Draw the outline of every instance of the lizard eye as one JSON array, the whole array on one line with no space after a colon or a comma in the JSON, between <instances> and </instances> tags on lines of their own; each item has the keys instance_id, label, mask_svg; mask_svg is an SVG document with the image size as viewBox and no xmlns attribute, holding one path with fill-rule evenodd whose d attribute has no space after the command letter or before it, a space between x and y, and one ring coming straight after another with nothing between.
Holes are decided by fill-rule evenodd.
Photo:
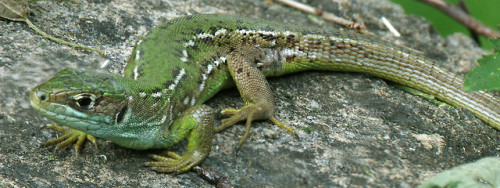
<instances>
[{"instance_id":1,"label":"lizard eye","mask_svg":"<svg viewBox=\"0 0 500 188\"><path fill-rule=\"evenodd\" d=\"M85 94L80 94L73 96L73 98L75 105L82 109L87 110L89 110L95 107L96 103L96 98L97 98L94 94L84 93Z\"/></svg>"}]
</instances>

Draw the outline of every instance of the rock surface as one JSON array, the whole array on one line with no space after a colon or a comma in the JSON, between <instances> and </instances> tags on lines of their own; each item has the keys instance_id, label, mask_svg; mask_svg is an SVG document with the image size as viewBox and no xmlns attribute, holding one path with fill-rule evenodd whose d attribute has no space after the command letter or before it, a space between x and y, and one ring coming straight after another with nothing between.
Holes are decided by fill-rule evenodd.
<instances>
[{"instance_id":1,"label":"rock surface","mask_svg":"<svg viewBox=\"0 0 500 188\"><path fill-rule=\"evenodd\" d=\"M441 108L423 98L409 94L378 78L359 74L323 72L306 72L269 80L277 100L279 119L295 128L300 138L296 138L268 122L255 122L251 135L238 153L235 148L245 128L241 124L216 135L211 155L200 166L226 175L232 184L237 187L414 187L429 177L445 169L485 157L499 155L499 133L463 109ZM31 89L64 68L70 67L86 70L100 70L120 74L137 38L156 25L175 17L192 14L228 14L276 20L288 23L329 28L340 27L330 23L318 24L303 13L277 3L269 4L265 0L249 1L223 0L90 0L86 1L38 1L29 3L29 19L42 30L66 40L99 48L106 51L110 56L102 57L95 53L75 49L55 43L39 35L22 22L0 20L0 185L20 187L78 186L93 187L180 187L207 187L212 186L192 172L179 175L159 174L142 167L142 163L149 160L147 154L161 151L137 151L120 147L104 140L99 140L97 151L89 143L77 157L70 148L53 153L54 148L38 148L43 143L58 136L55 132L39 129L50 122L30 107L28 95ZM314 0L306 3L348 19L362 18L369 30L385 40L418 49L456 72L466 72L480 55L485 53L460 34L446 40L440 37L429 23L418 17L405 15L401 8L385 0ZM235 88L221 93L207 103L214 108L240 107L244 104ZM400 38L393 37L381 23L381 16L387 17L402 34ZM175 149L184 149L182 144Z\"/></svg>"}]
</instances>

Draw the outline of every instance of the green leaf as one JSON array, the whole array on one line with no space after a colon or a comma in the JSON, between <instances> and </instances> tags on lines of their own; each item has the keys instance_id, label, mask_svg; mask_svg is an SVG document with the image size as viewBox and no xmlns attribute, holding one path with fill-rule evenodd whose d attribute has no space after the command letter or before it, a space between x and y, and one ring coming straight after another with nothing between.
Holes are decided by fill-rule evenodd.
<instances>
[{"instance_id":1,"label":"green leaf","mask_svg":"<svg viewBox=\"0 0 500 188\"><path fill-rule=\"evenodd\" d=\"M486 90L484 91L500 90L500 54L496 53L494 54L486 55L482 57L482 58L478 60L479 65L466 75L465 81L463 89L466 91L473 91Z\"/></svg>"},{"instance_id":2,"label":"green leaf","mask_svg":"<svg viewBox=\"0 0 500 188\"><path fill-rule=\"evenodd\" d=\"M500 51L500 42L499 38L492 38L488 40L493 46L495 50L496 49L498 51Z\"/></svg>"},{"instance_id":3,"label":"green leaf","mask_svg":"<svg viewBox=\"0 0 500 188\"><path fill-rule=\"evenodd\" d=\"M0 17L15 21L25 21L27 17L27 0L0 0Z\"/></svg>"},{"instance_id":4,"label":"green leaf","mask_svg":"<svg viewBox=\"0 0 500 188\"><path fill-rule=\"evenodd\" d=\"M464 164L442 172L428 179L417 188L446 188L477 187L475 188L484 187L499 187L500 185L500 164L500 157L487 157L474 162Z\"/></svg>"}]
</instances>

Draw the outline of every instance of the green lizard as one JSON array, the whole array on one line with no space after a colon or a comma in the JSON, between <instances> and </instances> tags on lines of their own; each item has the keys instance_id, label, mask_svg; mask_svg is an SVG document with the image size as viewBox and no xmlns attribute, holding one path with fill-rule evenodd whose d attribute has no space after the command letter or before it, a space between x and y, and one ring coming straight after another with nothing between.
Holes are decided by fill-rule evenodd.
<instances>
[{"instance_id":1,"label":"green lizard","mask_svg":"<svg viewBox=\"0 0 500 188\"><path fill-rule=\"evenodd\" d=\"M227 15L193 15L175 19L158 26L138 42L126 66L124 76L71 69L62 70L49 80L33 89L30 95L31 105L43 115L59 124L72 128L67 130L57 126L50 127L66 135L46 144L62 148L75 141L77 150L85 138L93 136L106 139L124 147L135 149L167 148L186 138L188 142L187 151L182 156L170 151L166 156L152 155L153 161L145 164L158 172L185 172L208 156L211 149L213 134L242 121L246 121L246 131L240 140L239 145L247 138L253 120L269 120L293 133L292 129L274 118L276 107L270 87L265 78L308 70L344 71L366 73L426 92L451 105L465 108L496 129L500 128L499 100L484 92L465 92L461 89L463 78L448 72L414 50L350 31L325 31L299 26L289 26L274 22ZM215 127L212 109L202 104L221 90L236 85L246 105L240 109L224 109L221 114L231 116L223 120L221 125Z\"/></svg>"}]
</instances>

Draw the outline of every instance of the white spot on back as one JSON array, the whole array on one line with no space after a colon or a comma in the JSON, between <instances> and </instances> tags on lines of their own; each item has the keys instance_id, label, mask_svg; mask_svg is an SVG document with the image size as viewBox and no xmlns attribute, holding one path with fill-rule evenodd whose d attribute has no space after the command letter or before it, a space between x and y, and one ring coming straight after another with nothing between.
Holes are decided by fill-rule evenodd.
<instances>
[{"instance_id":1,"label":"white spot on back","mask_svg":"<svg viewBox=\"0 0 500 188\"><path fill-rule=\"evenodd\" d=\"M215 32L215 36L223 35L227 33L227 30L223 28L223 29L218 30Z\"/></svg>"},{"instance_id":2,"label":"white spot on back","mask_svg":"<svg viewBox=\"0 0 500 188\"><path fill-rule=\"evenodd\" d=\"M306 34L308 35L304 35L304 37L309 38L323 40L325 39L325 36L313 34Z\"/></svg>"},{"instance_id":3,"label":"white spot on back","mask_svg":"<svg viewBox=\"0 0 500 188\"><path fill-rule=\"evenodd\" d=\"M304 52L297 49L292 49L286 48L288 49L283 49L281 53L282 53L282 56L305 56L308 54Z\"/></svg>"},{"instance_id":4,"label":"white spot on back","mask_svg":"<svg viewBox=\"0 0 500 188\"><path fill-rule=\"evenodd\" d=\"M135 57L135 59L136 61L140 59L140 53L141 55L140 51L141 52L140 50L136 50Z\"/></svg>"},{"instance_id":5,"label":"white spot on back","mask_svg":"<svg viewBox=\"0 0 500 188\"><path fill-rule=\"evenodd\" d=\"M139 75L138 70L138 66L137 66L133 69L134 75L134 80L138 80L137 79Z\"/></svg>"},{"instance_id":6,"label":"white spot on back","mask_svg":"<svg viewBox=\"0 0 500 188\"><path fill-rule=\"evenodd\" d=\"M207 67L207 74L208 74L212 71L213 67L211 64L208 64Z\"/></svg>"},{"instance_id":7,"label":"white spot on back","mask_svg":"<svg viewBox=\"0 0 500 188\"><path fill-rule=\"evenodd\" d=\"M195 44L193 40L190 40L184 44L184 47L191 47L195 45L193 44Z\"/></svg>"},{"instance_id":8,"label":"white spot on back","mask_svg":"<svg viewBox=\"0 0 500 188\"><path fill-rule=\"evenodd\" d=\"M188 52L185 50L183 50L182 53L183 53L183 57L180 57L180 60L184 62L187 62L188 60Z\"/></svg>"},{"instance_id":9,"label":"white spot on back","mask_svg":"<svg viewBox=\"0 0 500 188\"><path fill-rule=\"evenodd\" d=\"M163 116L161 120L161 124L164 124L167 118L167 116Z\"/></svg>"},{"instance_id":10,"label":"white spot on back","mask_svg":"<svg viewBox=\"0 0 500 188\"><path fill-rule=\"evenodd\" d=\"M227 58L223 56L222 56L219 58L223 61L221 62L226 62Z\"/></svg>"},{"instance_id":11,"label":"white spot on back","mask_svg":"<svg viewBox=\"0 0 500 188\"><path fill-rule=\"evenodd\" d=\"M174 81L174 83L169 86L170 91L171 90L175 89L176 85L178 84L180 80L184 75L186 73L184 68L182 68L179 74L180 75L177 75Z\"/></svg>"},{"instance_id":12,"label":"white spot on back","mask_svg":"<svg viewBox=\"0 0 500 188\"><path fill-rule=\"evenodd\" d=\"M201 77L202 75L202 83L200 85L199 90L200 92L203 91L205 84L205 82L207 78L206 74L202 74Z\"/></svg>"},{"instance_id":13,"label":"white spot on back","mask_svg":"<svg viewBox=\"0 0 500 188\"><path fill-rule=\"evenodd\" d=\"M154 92L156 93L152 93L151 96L154 97L161 97L162 93L161 95L161 92Z\"/></svg>"},{"instance_id":14,"label":"white spot on back","mask_svg":"<svg viewBox=\"0 0 500 188\"><path fill-rule=\"evenodd\" d=\"M208 33L200 33L193 38L197 39L210 38L215 38L213 37L215 36Z\"/></svg>"},{"instance_id":15,"label":"white spot on back","mask_svg":"<svg viewBox=\"0 0 500 188\"><path fill-rule=\"evenodd\" d=\"M292 35L298 35L294 32L288 31L284 31L286 32L283 32L283 35L287 36Z\"/></svg>"},{"instance_id":16,"label":"white spot on back","mask_svg":"<svg viewBox=\"0 0 500 188\"><path fill-rule=\"evenodd\" d=\"M173 115L173 106L175 105L170 105L169 112L170 117L174 116Z\"/></svg>"},{"instance_id":17,"label":"white spot on back","mask_svg":"<svg viewBox=\"0 0 500 188\"><path fill-rule=\"evenodd\" d=\"M191 106L194 106L196 102L196 100L194 96L191 100Z\"/></svg>"}]
</instances>

